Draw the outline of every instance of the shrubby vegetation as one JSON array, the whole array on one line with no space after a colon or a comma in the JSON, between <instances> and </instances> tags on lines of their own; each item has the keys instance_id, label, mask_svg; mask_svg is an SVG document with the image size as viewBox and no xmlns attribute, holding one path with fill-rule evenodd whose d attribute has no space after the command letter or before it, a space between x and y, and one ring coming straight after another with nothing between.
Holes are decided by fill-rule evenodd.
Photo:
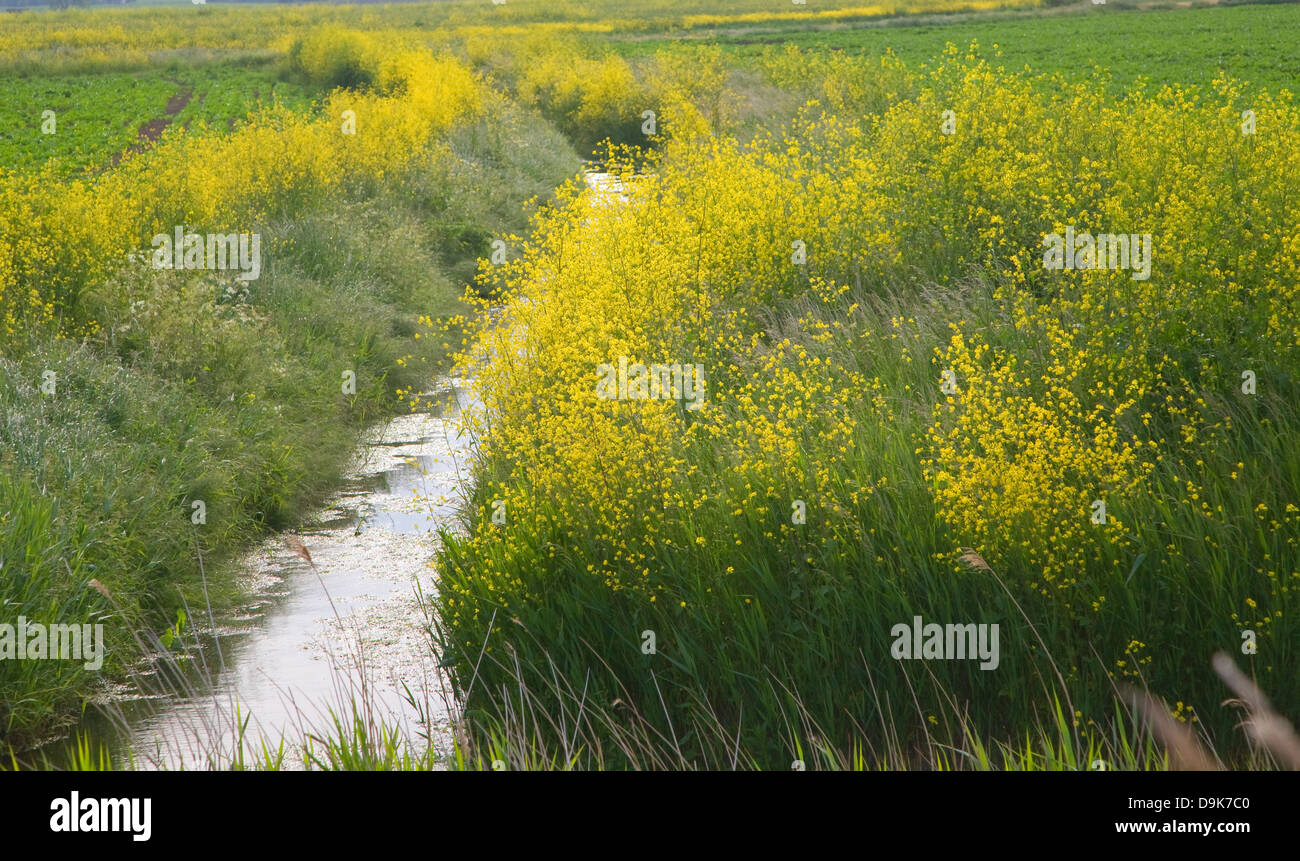
<instances>
[{"instance_id":1,"label":"shrubby vegetation","mask_svg":"<svg viewBox=\"0 0 1300 861\"><path fill-rule=\"evenodd\" d=\"M1062 733L1079 759L1115 738L1118 685L1148 686L1240 763L1243 749L1208 658L1219 649L1240 655L1245 630L1259 643L1252 668L1286 713L1300 708L1287 674L1296 657L1300 547L1297 370L1296 214L1276 180L1300 165L1300 116L1289 94L1244 99L1236 85L1119 93L1098 82L1044 89L954 49L923 74L830 64L825 101L780 135L751 141L681 133L632 185L626 207L574 190L538 224L527 252L512 270L503 324L485 322L479 346L515 358L478 371L486 412L475 502L466 537L448 536L439 558L442 641L485 738L500 741L509 715L537 708L553 721L529 724L537 744L564 751L582 699L623 716L583 735L586 754L626 764L650 754L609 727L639 726L683 762L727 762L730 738L751 765L782 768L810 747L867 752L866 764L933 763L937 745ZM925 621L1000 623L1002 660L993 673L963 661L902 662L890 657L894 625ZM1065 228L1153 235L1154 272L1045 270L1042 237ZM680 401L599 399L598 363L703 362L708 406L689 412ZM1254 110L1259 132L1242 134L1244 108ZM944 110L955 111L955 133L944 134Z\"/></svg>"}]
</instances>

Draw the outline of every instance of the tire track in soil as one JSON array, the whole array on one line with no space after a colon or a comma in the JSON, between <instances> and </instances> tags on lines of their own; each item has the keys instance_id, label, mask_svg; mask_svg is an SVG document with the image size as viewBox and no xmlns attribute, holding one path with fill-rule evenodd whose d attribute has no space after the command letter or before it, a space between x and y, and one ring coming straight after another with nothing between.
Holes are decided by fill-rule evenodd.
<instances>
[{"instance_id":1,"label":"tire track in soil","mask_svg":"<svg viewBox=\"0 0 1300 861\"><path fill-rule=\"evenodd\" d=\"M177 86L177 90L167 102L162 116L151 119L140 126L137 131L137 143L129 147L121 153L113 155L111 163L115 168L124 157L146 151L157 141L179 113L189 104L194 94L193 88L174 78L165 78L165 80Z\"/></svg>"}]
</instances>

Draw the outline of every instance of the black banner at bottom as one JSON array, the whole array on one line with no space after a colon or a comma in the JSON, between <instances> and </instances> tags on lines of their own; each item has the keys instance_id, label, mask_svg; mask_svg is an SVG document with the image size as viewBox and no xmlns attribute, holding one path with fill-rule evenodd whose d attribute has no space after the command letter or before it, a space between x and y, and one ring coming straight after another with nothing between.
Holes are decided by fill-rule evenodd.
<instances>
[{"instance_id":1,"label":"black banner at bottom","mask_svg":"<svg viewBox=\"0 0 1300 861\"><path fill-rule=\"evenodd\" d=\"M437 829L452 835L490 835L494 849L515 839L522 847L565 837L602 852L676 835L694 848L717 842L731 848L753 840L769 848L785 834L803 840L848 833L868 841L899 835L940 845L969 845L995 838L1045 838L1079 844L1199 840L1224 848L1255 838L1287 839L1294 829L1297 781L1292 773L1258 772L999 774L980 773L582 774L443 773L370 775L195 773L45 773L10 773L0 778L0 834L26 848L75 849L111 848L118 852L190 849L213 841L234 848L246 841L260 850L305 850L384 845L407 836L402 831Z\"/></svg>"}]
</instances>

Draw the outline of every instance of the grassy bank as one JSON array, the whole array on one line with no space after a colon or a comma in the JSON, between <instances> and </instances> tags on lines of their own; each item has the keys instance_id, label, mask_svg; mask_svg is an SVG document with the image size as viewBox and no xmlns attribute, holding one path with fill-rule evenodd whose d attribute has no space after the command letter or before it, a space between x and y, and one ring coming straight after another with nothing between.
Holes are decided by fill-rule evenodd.
<instances>
[{"instance_id":1,"label":"grassy bank","mask_svg":"<svg viewBox=\"0 0 1300 861\"><path fill-rule=\"evenodd\" d=\"M943 767L933 752L1047 738L1069 764L1122 744L1131 686L1163 696L1176 722L1207 738L1228 764L1258 766L1209 661L1217 650L1235 654L1286 714L1300 712L1288 669L1296 658L1295 597L1300 578L1296 389L1295 213L1276 181L1300 164L1300 119L1289 96L1246 95L1230 81L1192 90L1119 92L1101 79L1043 94L1032 81L952 50L921 75L897 67L898 89L875 118L813 110L785 133L744 146L726 137L679 137L622 207L576 193L539 223L526 256L512 269L508 324L483 330L481 344L519 360L483 369L479 381L489 417L467 536L447 536L438 561L442 588L433 614L481 746L522 764L540 749L566 757L575 745L607 765L725 764L735 755L760 768L783 768L815 747L879 765ZM1045 269L1043 237L1067 228L1151 236L1151 271ZM627 363L699 363L708 395L699 410L682 397L600 398L601 365ZM899 659L896 628L927 623L999 625L998 661ZM1258 134L1242 133L1246 107L1259 118Z\"/></svg>"},{"instance_id":2,"label":"grassy bank","mask_svg":"<svg viewBox=\"0 0 1300 861\"><path fill-rule=\"evenodd\" d=\"M447 343L425 336L422 322L462 315L466 280L494 238L522 229L529 203L578 170L577 157L558 133L534 114L506 102L449 64L436 72L437 92L424 93L401 75L428 75L423 64L445 62L415 54L400 59L410 66L374 66L371 81L332 93L313 109L255 112L234 128L181 130L91 180L73 180L26 170L4 177L0 243L10 264L0 282L7 329L0 355L0 580L5 622L104 623L108 652L103 674L121 676L124 656L135 655L124 619L90 581L100 582L134 627L162 632L181 606L203 607L199 556L207 567L208 595L217 607L237 599L230 557L260 533L294 524L336 483L365 424L397 410L446 366ZM71 717L102 677L73 660L0 661L0 738L17 745ZM263 249L260 276L243 281L236 272L157 269L127 251L152 253L149 236L171 232L171 224L196 232L257 232ZM337 118L344 108L356 111L360 133L344 136ZM328 69L310 83L329 94Z\"/></svg>"}]
</instances>

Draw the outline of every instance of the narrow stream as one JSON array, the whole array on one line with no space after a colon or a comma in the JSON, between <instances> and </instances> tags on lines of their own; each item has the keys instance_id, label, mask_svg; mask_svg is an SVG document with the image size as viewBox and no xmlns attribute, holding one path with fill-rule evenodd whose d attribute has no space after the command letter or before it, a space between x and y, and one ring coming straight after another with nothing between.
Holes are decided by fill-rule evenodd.
<instances>
[{"instance_id":1,"label":"narrow stream","mask_svg":"<svg viewBox=\"0 0 1300 861\"><path fill-rule=\"evenodd\" d=\"M108 750L115 764L146 768L189 769L228 766L239 757L235 715L244 720L243 755L252 763L265 742L274 751L284 738L285 767L303 766L296 745L311 732L329 729L332 711L350 724L355 701L359 714L371 709L413 742L449 748L449 719L442 680L416 593L434 590L433 558L438 528L454 526L469 465L470 441L459 431L458 415L470 396L465 380L443 380L425 396L434 405L430 411L403 415L374 428L361 448L344 485L321 511L293 535L272 535L246 555L241 563L251 600L233 613L215 619L215 632L204 614L195 620L182 660L183 678L145 667L131 691L110 692L102 706L104 714L86 720L81 729ZM140 696L135 689L158 692Z\"/></svg>"},{"instance_id":2,"label":"narrow stream","mask_svg":"<svg viewBox=\"0 0 1300 861\"><path fill-rule=\"evenodd\" d=\"M433 649L417 594L431 595L437 586L433 562L439 528L454 528L470 477L471 440L460 432L461 411L472 407L467 380L441 379L420 400L432 404L430 411L404 415L371 429L344 484L326 506L293 535L274 534L254 548L240 563L250 601L209 623L205 609L193 607L178 672L165 662L147 662L131 685L107 693L79 727L94 746L108 749L115 767L182 769L227 768L241 759L255 767L264 748L284 750L283 768L303 767L300 742L314 732L329 735L334 713L350 725L354 712L376 714L420 749L431 743L439 754L451 751L449 690ZM622 185L607 174L589 170L586 184L597 194L623 200ZM66 739L45 752L55 761L69 759Z\"/></svg>"}]
</instances>

